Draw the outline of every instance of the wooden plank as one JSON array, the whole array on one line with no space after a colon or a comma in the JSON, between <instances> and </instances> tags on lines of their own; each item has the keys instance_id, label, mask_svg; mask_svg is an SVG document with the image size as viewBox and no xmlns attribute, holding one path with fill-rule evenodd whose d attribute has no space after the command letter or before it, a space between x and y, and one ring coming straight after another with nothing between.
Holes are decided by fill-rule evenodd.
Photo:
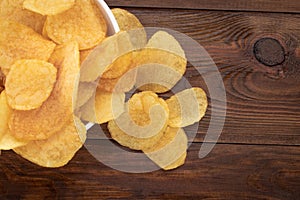
<instances>
[{"instance_id":1,"label":"wooden plank","mask_svg":"<svg viewBox=\"0 0 300 200\"><path fill-rule=\"evenodd\" d=\"M83 148L67 166L57 169L47 169L36 166L24 160L12 152L2 152L0 159L0 199L72 199L76 198L85 199L140 199L146 197L152 199L189 198L206 199L279 199L284 200L299 199L300 195L300 147L248 145L217 145L210 155L203 159L198 159L199 144L193 144L189 150L186 164L179 169L167 172L160 171L138 174L130 174L114 170L100 163ZM109 154L110 159L119 155ZM128 165L135 165L135 163L128 161Z\"/></svg>"},{"instance_id":2,"label":"wooden plank","mask_svg":"<svg viewBox=\"0 0 300 200\"><path fill-rule=\"evenodd\" d=\"M270 0L263 0L265 1L257 0L233 0L229 1L217 0L187 0L183 1L179 0L163 0L165 1L155 0L150 1L144 0L105 0L110 6L121 7L143 7L150 8L148 7L157 8L173 8L196 9L222 10L243 11L254 11L277 12L283 12L300 13L300 4L298 0L276 0L278 1Z\"/></svg>"},{"instance_id":3,"label":"wooden plank","mask_svg":"<svg viewBox=\"0 0 300 200\"><path fill-rule=\"evenodd\" d=\"M188 35L202 45L209 53L216 63L223 78L227 95L227 113L225 125L219 142L224 143L273 144L294 145L300 145L300 58L298 53L300 45L300 15L292 14L267 14L257 13L204 11L200 12L192 10L141 9L140 8L127 9L135 14L145 26L150 27L158 26L178 31ZM253 47L256 41L266 37L271 37L277 40L284 47L285 61L280 65L273 67L269 67L256 60ZM193 86L202 86L208 94L209 92L203 79L195 69L203 66L189 67L185 76ZM200 122L198 134L195 141L202 142L205 136L211 120L211 105L204 119ZM168 98L171 93L163 95ZM266 44L269 50L273 48ZM205 74L208 78L211 74Z\"/></svg>"}]
</instances>

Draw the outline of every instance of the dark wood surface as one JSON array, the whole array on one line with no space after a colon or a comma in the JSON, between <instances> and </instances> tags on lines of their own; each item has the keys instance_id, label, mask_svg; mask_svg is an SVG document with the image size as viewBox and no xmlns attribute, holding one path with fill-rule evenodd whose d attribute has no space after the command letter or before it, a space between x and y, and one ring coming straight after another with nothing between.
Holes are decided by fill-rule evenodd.
<instances>
[{"instance_id":1,"label":"dark wood surface","mask_svg":"<svg viewBox=\"0 0 300 200\"><path fill-rule=\"evenodd\" d=\"M108 0L109 6L122 7L137 15L145 26L158 26L175 30L186 34L196 40L205 47L216 63L223 78L227 96L227 113L225 126L217 144L211 153L205 159L198 159L198 153L211 119L211 110L210 106L204 119L200 122L199 131L188 152L186 164L179 169L167 172L160 170L151 173L137 174L124 173L110 168L99 162L83 147L68 166L57 169L45 169L32 164L9 151L0 155L0 199L133 199L147 198L152 199L262 199L300 199L300 13L300 2L296 0L276 1L266 0L262 1L254 0L246 1L242 0L226 1L215 0L207 1L177 1L173 0L159 1L130 0L126 1ZM201 86L207 91L205 83L193 67L189 66L185 77L195 86ZM97 141L105 146L104 138Z\"/></svg>"}]
</instances>

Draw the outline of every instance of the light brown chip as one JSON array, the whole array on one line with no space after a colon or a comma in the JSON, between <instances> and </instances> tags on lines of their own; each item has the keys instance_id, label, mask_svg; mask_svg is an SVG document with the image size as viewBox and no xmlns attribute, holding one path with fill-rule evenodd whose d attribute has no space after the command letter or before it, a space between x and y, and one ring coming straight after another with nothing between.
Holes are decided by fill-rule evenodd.
<instances>
[{"instance_id":1,"label":"light brown chip","mask_svg":"<svg viewBox=\"0 0 300 200\"><path fill-rule=\"evenodd\" d=\"M32 141L25 146L13 149L15 152L20 155L24 158L38 165L43 167L54 168L60 167L66 165L74 156L77 151L81 148L85 141L86 137L86 130L83 123L79 119L75 118L75 121L69 119L68 123L57 133L53 135L49 138L45 140Z\"/></svg>"},{"instance_id":2,"label":"light brown chip","mask_svg":"<svg viewBox=\"0 0 300 200\"><path fill-rule=\"evenodd\" d=\"M122 145L136 150L141 150L146 149L152 146L157 143L162 136L167 124L168 112L169 112L166 104L163 99L160 99L155 93L151 92L142 92L144 93L135 94L129 101L126 108L124 113L120 117L115 120L109 122L108 127L111 134L112 138Z\"/></svg>"},{"instance_id":3,"label":"light brown chip","mask_svg":"<svg viewBox=\"0 0 300 200\"><path fill-rule=\"evenodd\" d=\"M0 150L8 150L21 146L25 145L28 143L26 141L22 141L18 140L12 136L9 130L8 126L8 122L11 116L12 111L7 102L6 92L4 91L3 91L0 96Z\"/></svg>"},{"instance_id":4,"label":"light brown chip","mask_svg":"<svg viewBox=\"0 0 300 200\"><path fill-rule=\"evenodd\" d=\"M45 39L40 35L30 28L21 24L14 22L0 19L0 65L1 69L9 69L12 64L16 61L20 59L37 59L47 61L52 53L55 47L54 43Z\"/></svg>"},{"instance_id":5,"label":"light brown chip","mask_svg":"<svg viewBox=\"0 0 300 200\"><path fill-rule=\"evenodd\" d=\"M8 100L9 105L14 109L19 110L30 110L35 109L41 106L47 99L50 95L53 89L54 85L56 81L57 70L52 64L45 61L35 60L18 60L12 65L9 73L6 80L6 92Z\"/></svg>"},{"instance_id":6,"label":"light brown chip","mask_svg":"<svg viewBox=\"0 0 300 200\"><path fill-rule=\"evenodd\" d=\"M39 109L27 111L14 111L10 120L9 125L11 132L16 138L24 140L42 140L47 138L61 130L61 129L73 115L73 94L76 89L77 92L77 80L79 73L79 55L78 44L75 42L71 42L64 45L58 46L49 60L58 68L57 81L50 96Z\"/></svg>"},{"instance_id":7,"label":"light brown chip","mask_svg":"<svg viewBox=\"0 0 300 200\"><path fill-rule=\"evenodd\" d=\"M186 158L186 154L188 142L187 137L183 129L167 127L162 138L153 146L151 148L144 150L144 153L154 162L160 167L165 170L169 170L174 169L184 164L185 158Z\"/></svg>"},{"instance_id":8,"label":"light brown chip","mask_svg":"<svg viewBox=\"0 0 300 200\"><path fill-rule=\"evenodd\" d=\"M39 14L44 15L55 15L63 12L69 9L75 4L75 0L32 0L26 0L23 2L23 6L24 8Z\"/></svg>"},{"instance_id":9,"label":"light brown chip","mask_svg":"<svg viewBox=\"0 0 300 200\"><path fill-rule=\"evenodd\" d=\"M190 88L192 89L188 89L176 94L166 101L168 105L170 111L169 126L176 127L185 127L193 124L196 122L200 121L201 119L205 114L207 107L208 104L206 95L204 91L200 88Z\"/></svg>"},{"instance_id":10,"label":"light brown chip","mask_svg":"<svg viewBox=\"0 0 300 200\"><path fill-rule=\"evenodd\" d=\"M104 39L106 35L107 27L105 20L101 13L99 9L95 4L93 0L76 0L75 5L70 9L64 12L57 15L51 16L47 16L45 24L45 31L48 37L57 43L62 44L71 41L77 41L79 45L79 49L82 50L89 49L96 46L98 44Z\"/></svg>"},{"instance_id":11,"label":"light brown chip","mask_svg":"<svg viewBox=\"0 0 300 200\"><path fill-rule=\"evenodd\" d=\"M31 28L41 35L42 31L46 17L36 13L30 11L23 8L23 4L24 0L1 0L0 3L0 18L2 18L6 20L14 21L27 26Z\"/></svg>"}]
</instances>

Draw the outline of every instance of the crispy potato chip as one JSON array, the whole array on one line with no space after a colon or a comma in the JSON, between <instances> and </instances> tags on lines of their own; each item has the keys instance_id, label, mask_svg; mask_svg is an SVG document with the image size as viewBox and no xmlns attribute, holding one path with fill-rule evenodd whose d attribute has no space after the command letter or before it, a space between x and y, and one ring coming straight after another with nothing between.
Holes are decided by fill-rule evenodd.
<instances>
[{"instance_id":1,"label":"crispy potato chip","mask_svg":"<svg viewBox=\"0 0 300 200\"><path fill-rule=\"evenodd\" d=\"M8 122L11 115L12 111L7 102L6 92L5 91L1 93L0 98L0 150L9 150L18 147L26 145L27 143L26 141L22 141L18 140L12 136L9 130L8 126Z\"/></svg>"},{"instance_id":2,"label":"crispy potato chip","mask_svg":"<svg viewBox=\"0 0 300 200\"><path fill-rule=\"evenodd\" d=\"M96 91L97 85L94 83L81 82L79 83L78 92L76 106L76 108L79 108L85 104L90 98L94 96Z\"/></svg>"},{"instance_id":3,"label":"crispy potato chip","mask_svg":"<svg viewBox=\"0 0 300 200\"><path fill-rule=\"evenodd\" d=\"M57 70L52 64L45 61L35 60L18 60L12 65L9 73L6 80L6 92L8 100L9 105L14 109L19 110L31 110L40 107L43 103L50 95L53 89L54 85L56 81Z\"/></svg>"},{"instance_id":4,"label":"crispy potato chip","mask_svg":"<svg viewBox=\"0 0 300 200\"><path fill-rule=\"evenodd\" d=\"M145 48L138 53L136 60L138 68L138 72L137 76L136 85L140 90L145 91L152 91L158 93L163 93L168 91L175 86L177 82L181 79L186 70L187 61L185 58L164 50L152 48Z\"/></svg>"},{"instance_id":5,"label":"crispy potato chip","mask_svg":"<svg viewBox=\"0 0 300 200\"><path fill-rule=\"evenodd\" d=\"M125 93L115 93L107 92L97 89L94 99L93 96L80 110L81 118L86 121L102 124L115 119L117 118L124 112L125 108Z\"/></svg>"},{"instance_id":6,"label":"crispy potato chip","mask_svg":"<svg viewBox=\"0 0 300 200\"><path fill-rule=\"evenodd\" d=\"M92 49L82 50L80 52L80 63L82 64L84 61L88 56L94 49L93 47Z\"/></svg>"},{"instance_id":7,"label":"crispy potato chip","mask_svg":"<svg viewBox=\"0 0 300 200\"><path fill-rule=\"evenodd\" d=\"M75 42L71 42L64 45L58 46L50 58L50 62L56 66L58 70L57 77L57 81L50 96L39 109L27 111L14 111L10 120L9 125L11 132L16 138L26 140L42 140L47 138L61 130L61 129L73 115L73 94L74 90L77 90L76 80L79 74L79 55L78 44Z\"/></svg>"},{"instance_id":8,"label":"crispy potato chip","mask_svg":"<svg viewBox=\"0 0 300 200\"><path fill-rule=\"evenodd\" d=\"M69 119L69 122L57 133L53 135L49 138L45 140L32 141L25 146L13 149L16 153L20 155L24 158L38 165L43 167L54 168L63 166L67 164L74 156L77 151L81 148L85 141L86 137L86 130L84 125L79 119L75 118L75 122Z\"/></svg>"},{"instance_id":9,"label":"crispy potato chip","mask_svg":"<svg viewBox=\"0 0 300 200\"><path fill-rule=\"evenodd\" d=\"M39 14L44 15L55 15L63 12L69 9L75 4L75 0L32 0L26 0L23 2L23 6L24 8Z\"/></svg>"},{"instance_id":10,"label":"crispy potato chip","mask_svg":"<svg viewBox=\"0 0 300 200\"><path fill-rule=\"evenodd\" d=\"M147 42L147 35L145 30L143 26L137 17L131 13L123 9L117 8L115 8L111 10L116 19L118 24L121 31L127 31L132 32L129 30L133 30L135 32L133 33L134 37L132 38L133 42L134 43L140 43L141 45L145 45Z\"/></svg>"},{"instance_id":11,"label":"crispy potato chip","mask_svg":"<svg viewBox=\"0 0 300 200\"><path fill-rule=\"evenodd\" d=\"M75 5L70 9L64 12L57 15L51 16L47 16L45 24L45 31L48 37L57 43L62 44L71 41L77 41L79 45L79 49L82 50L89 49L96 46L98 44L104 39L106 35L107 27L106 22L99 9L94 3L93 0L76 0Z\"/></svg>"},{"instance_id":12,"label":"crispy potato chip","mask_svg":"<svg viewBox=\"0 0 300 200\"><path fill-rule=\"evenodd\" d=\"M206 95L204 91L200 88L190 88L192 89L188 89L176 94L166 101L168 105L170 111L169 126L174 127L185 127L193 124L196 122L200 121L201 119L205 114L207 107L208 104Z\"/></svg>"},{"instance_id":13,"label":"crispy potato chip","mask_svg":"<svg viewBox=\"0 0 300 200\"><path fill-rule=\"evenodd\" d=\"M155 145L148 149L144 150L144 153L154 162L160 167L165 170L169 170L174 169L184 164L184 162L186 157L186 153L188 145L188 142L187 137L183 129L167 127L166 131L165 131L163 136Z\"/></svg>"},{"instance_id":14,"label":"crispy potato chip","mask_svg":"<svg viewBox=\"0 0 300 200\"><path fill-rule=\"evenodd\" d=\"M136 94L128 101L127 108L123 114L118 118L114 120L109 122L108 127L111 134L112 138L122 145L136 150L141 150L146 149L152 146L158 142L163 135L165 129L167 124L168 119L168 109L166 104L163 99L160 99L155 93L151 92L141 92L143 93Z\"/></svg>"},{"instance_id":15,"label":"crispy potato chip","mask_svg":"<svg viewBox=\"0 0 300 200\"><path fill-rule=\"evenodd\" d=\"M0 19L0 65L1 69L9 69L12 64L17 60L22 59L37 59L47 61L52 53L55 47L54 43L45 39L40 35L28 27L15 22L7 21Z\"/></svg>"},{"instance_id":16,"label":"crispy potato chip","mask_svg":"<svg viewBox=\"0 0 300 200\"><path fill-rule=\"evenodd\" d=\"M44 24L46 17L36 13L30 11L23 8L23 4L24 0L1 0L0 3L0 18L2 18L6 20L14 21L27 26L31 28L36 31L36 32L41 34Z\"/></svg>"}]
</instances>

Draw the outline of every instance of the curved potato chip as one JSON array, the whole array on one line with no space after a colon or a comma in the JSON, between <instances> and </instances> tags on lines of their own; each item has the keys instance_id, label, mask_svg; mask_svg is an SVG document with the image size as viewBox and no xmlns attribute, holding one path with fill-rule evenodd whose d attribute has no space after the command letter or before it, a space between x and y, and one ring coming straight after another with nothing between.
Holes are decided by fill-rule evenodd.
<instances>
[{"instance_id":1,"label":"curved potato chip","mask_svg":"<svg viewBox=\"0 0 300 200\"><path fill-rule=\"evenodd\" d=\"M8 126L8 122L11 115L12 111L7 102L6 92L5 91L1 93L0 98L0 150L10 150L14 148L26 145L29 142L18 140L12 136L9 130Z\"/></svg>"},{"instance_id":2,"label":"curved potato chip","mask_svg":"<svg viewBox=\"0 0 300 200\"><path fill-rule=\"evenodd\" d=\"M136 60L138 68L138 72L137 76L136 85L140 90L145 91L152 91L158 93L163 93L168 91L175 86L177 82L181 79L186 70L187 60L171 52L159 49L151 48L143 48L138 54ZM163 83L168 83L165 85L160 85ZM170 72L166 74L166 70ZM168 74L172 72L172 75ZM151 83L144 82L146 81Z\"/></svg>"},{"instance_id":3,"label":"curved potato chip","mask_svg":"<svg viewBox=\"0 0 300 200\"><path fill-rule=\"evenodd\" d=\"M23 2L23 6L24 8L39 14L44 15L55 15L63 12L69 9L75 4L75 0L32 0L26 0Z\"/></svg>"},{"instance_id":4,"label":"curved potato chip","mask_svg":"<svg viewBox=\"0 0 300 200\"><path fill-rule=\"evenodd\" d=\"M60 167L65 165L73 158L76 153L83 145L86 138L86 130L83 123L79 119L75 118L75 120L70 120L63 128L60 132L56 133L46 140L42 140L32 141L25 146L13 149L15 152L24 158L38 165L43 167L54 168Z\"/></svg>"},{"instance_id":5,"label":"curved potato chip","mask_svg":"<svg viewBox=\"0 0 300 200\"><path fill-rule=\"evenodd\" d=\"M79 45L79 49L82 50L89 49L96 46L98 44L104 39L106 35L107 27L106 22L99 9L92 0L76 0L75 5L70 9L64 12L57 15L51 16L47 16L45 24L45 31L48 37L57 43L62 44L71 41L77 41Z\"/></svg>"},{"instance_id":6,"label":"curved potato chip","mask_svg":"<svg viewBox=\"0 0 300 200\"><path fill-rule=\"evenodd\" d=\"M96 91L97 85L94 83L80 82L78 88L78 93L77 97L76 108L80 108L82 106L92 97L93 97Z\"/></svg>"},{"instance_id":7,"label":"curved potato chip","mask_svg":"<svg viewBox=\"0 0 300 200\"><path fill-rule=\"evenodd\" d=\"M155 93L151 92L141 92L143 93L136 94L130 99L127 105L127 110L118 118L114 120L109 122L108 127L111 134L112 138L122 145L136 150L141 150L149 148L158 142L163 135L165 129L167 124L168 112L169 112L166 104L163 99L160 99Z\"/></svg>"},{"instance_id":8,"label":"curved potato chip","mask_svg":"<svg viewBox=\"0 0 300 200\"><path fill-rule=\"evenodd\" d=\"M193 124L196 122L200 121L201 119L205 114L208 104L206 95L204 91L200 88L190 88L192 89L188 89L176 94L166 101L168 105L170 111L169 126L176 127L185 127Z\"/></svg>"},{"instance_id":9,"label":"curved potato chip","mask_svg":"<svg viewBox=\"0 0 300 200\"><path fill-rule=\"evenodd\" d=\"M58 132L68 121L73 115L73 94L74 90L77 90L76 80L79 73L79 55L78 44L75 42L71 42L64 45L58 46L50 58L50 62L56 66L58 70L57 77L57 81L50 96L39 109L27 111L14 111L11 118L9 125L11 132L16 138L24 140L41 140L49 138L52 135Z\"/></svg>"},{"instance_id":10,"label":"curved potato chip","mask_svg":"<svg viewBox=\"0 0 300 200\"><path fill-rule=\"evenodd\" d=\"M14 22L4 20L0 19L0 65L1 69L9 69L12 64L16 61L20 59L35 59L47 61L51 55L56 45L52 42L45 39L40 35L30 28L21 24Z\"/></svg>"},{"instance_id":11,"label":"curved potato chip","mask_svg":"<svg viewBox=\"0 0 300 200\"><path fill-rule=\"evenodd\" d=\"M14 109L19 110L31 110L40 107L43 103L50 95L53 89L54 85L56 81L57 70L52 64L45 61L35 60L19 60L12 65L9 73L6 80L6 92L8 100L9 105Z\"/></svg>"},{"instance_id":12,"label":"curved potato chip","mask_svg":"<svg viewBox=\"0 0 300 200\"><path fill-rule=\"evenodd\" d=\"M186 135L183 129L179 128L175 128L167 127L166 131L165 131L163 136L155 145L148 149L144 150L144 153L154 162L160 167L165 170L170 170L178 167L184 164L184 162L188 145L188 140Z\"/></svg>"},{"instance_id":13,"label":"curved potato chip","mask_svg":"<svg viewBox=\"0 0 300 200\"><path fill-rule=\"evenodd\" d=\"M82 64L84 61L88 56L94 49L93 47L92 49L82 50L80 52L80 63Z\"/></svg>"},{"instance_id":14,"label":"curved potato chip","mask_svg":"<svg viewBox=\"0 0 300 200\"><path fill-rule=\"evenodd\" d=\"M36 31L36 32L41 34L44 24L46 17L36 13L30 11L23 8L23 4L24 0L1 0L0 3L0 18L2 18L6 20L14 21L27 26L31 28Z\"/></svg>"}]
</instances>

